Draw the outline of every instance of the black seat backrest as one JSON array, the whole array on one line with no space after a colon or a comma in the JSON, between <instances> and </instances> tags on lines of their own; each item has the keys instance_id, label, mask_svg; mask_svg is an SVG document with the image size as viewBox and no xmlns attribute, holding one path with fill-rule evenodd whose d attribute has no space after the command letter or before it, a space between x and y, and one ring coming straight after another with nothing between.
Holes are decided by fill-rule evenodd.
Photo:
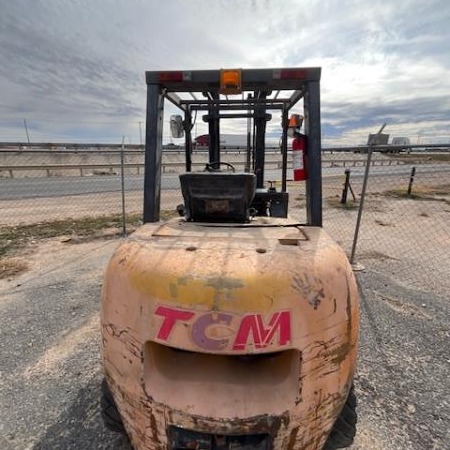
<instances>
[{"instance_id":1,"label":"black seat backrest","mask_svg":"<svg viewBox=\"0 0 450 450\"><path fill-rule=\"evenodd\" d=\"M249 173L198 172L189 172L180 175L181 188L185 204L185 212L187 220L199 222L236 222L241 223L249 221L249 208L255 194L256 188L256 175Z\"/></svg>"}]
</instances>

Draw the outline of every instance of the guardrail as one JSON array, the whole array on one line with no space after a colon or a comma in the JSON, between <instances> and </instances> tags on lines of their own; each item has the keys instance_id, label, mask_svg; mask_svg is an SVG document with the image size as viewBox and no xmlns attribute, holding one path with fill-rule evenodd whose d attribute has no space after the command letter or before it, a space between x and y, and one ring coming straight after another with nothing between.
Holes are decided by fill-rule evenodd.
<instances>
[{"instance_id":1,"label":"guardrail","mask_svg":"<svg viewBox=\"0 0 450 450\"><path fill-rule=\"evenodd\" d=\"M5 171L9 173L9 178L14 178L14 171L45 171L48 178L49 177L55 176L55 172L63 170L79 170L81 176L85 176L88 171L96 171L104 169L102 173L92 173L95 175L112 175L116 174L122 169L135 169L137 174L140 174L140 170L146 166L142 163L124 163L123 165L119 163L103 163L99 164L52 164L38 165L34 164L28 165L6 165L0 166L0 172ZM178 162L165 162L161 164L163 173L167 173L170 169L179 168L178 173L184 168L184 163ZM281 168L281 162L277 160L278 161L266 161L267 166L274 165ZM236 167L244 167L244 163L241 161L232 161L229 163ZM205 167L205 162L193 162L190 164L194 167Z\"/></svg>"},{"instance_id":2,"label":"guardrail","mask_svg":"<svg viewBox=\"0 0 450 450\"><path fill-rule=\"evenodd\" d=\"M33 165L24 165L18 166L12 165L0 166L0 171L8 171L10 178L14 178L14 171L46 171L48 177L55 176L51 171L66 170L80 170L80 176L86 175L86 170L94 170L107 169L108 174L114 174L113 168L122 168L121 164L106 164L69 164ZM128 163L123 166L125 168L133 168L137 169L137 173L139 173L139 168L144 166L141 164L132 164Z\"/></svg>"},{"instance_id":3,"label":"guardrail","mask_svg":"<svg viewBox=\"0 0 450 450\"><path fill-rule=\"evenodd\" d=\"M11 151L30 152L34 153L41 152L50 152L77 153L81 152L86 153L100 153L98 152L119 153L122 151L122 144L93 144L88 143L84 144L62 143L24 143L0 142L0 151ZM247 149L246 145L221 145L220 147L223 153L245 153ZM185 149L184 145L174 147L163 145L163 153L176 154L185 154ZM144 153L145 149L145 145L127 144L123 149L128 153ZM276 145L268 145L264 148L271 153L280 153L280 147ZM193 153L206 153L209 151L207 146L198 146L193 148Z\"/></svg>"},{"instance_id":4,"label":"guardrail","mask_svg":"<svg viewBox=\"0 0 450 450\"><path fill-rule=\"evenodd\" d=\"M88 151L98 152L99 150L122 151L122 144L106 143L60 143L56 142L50 143L40 143L36 142L32 143L22 142L0 142L0 149L4 150L21 151L72 151ZM449 151L450 147L450 143L444 143L440 144L435 144L385 145L376 145L372 146L374 152L381 151L410 149L415 150L420 149L436 151ZM322 147L322 152L367 152L369 145L353 145L351 146ZM146 149L144 145L136 144L127 144L123 146L127 152L132 151L142 152ZM238 150L240 152L246 151L246 145L225 145L220 148L226 151ZM163 145L163 151L170 153L175 152L180 153L184 153L184 144L175 148L171 146ZM275 153L280 152L280 146L269 143L266 148L274 151ZM208 146L195 147L194 152L208 152Z\"/></svg>"},{"instance_id":5,"label":"guardrail","mask_svg":"<svg viewBox=\"0 0 450 450\"><path fill-rule=\"evenodd\" d=\"M9 173L9 178L15 178L14 171L45 171L47 177L59 176L58 171L67 170L78 170L80 176L87 176L89 171L91 175L114 175L119 173L121 169L135 169L137 174L141 173L145 167L144 163L124 163L123 165L119 163L100 163L96 164L50 164L10 165L4 165L0 166L0 172L4 171ZM367 160L357 159L325 159L321 161L323 167L365 167ZM406 161L393 159L375 159L370 161L372 166L381 166L404 165ZM184 167L184 163L180 162L162 162L162 169L163 173L167 173L172 170L175 172L181 172ZM268 169L281 168L281 161L277 160L265 160L266 166ZM423 159L419 159L415 160L411 159L407 163L416 165L425 164L432 162L431 160ZM229 163L238 168L243 168L245 164L241 161L229 161ZM205 162L192 162L192 167L204 167ZM288 162L288 168L292 168L292 162ZM95 171L102 171L97 173Z\"/></svg>"}]
</instances>

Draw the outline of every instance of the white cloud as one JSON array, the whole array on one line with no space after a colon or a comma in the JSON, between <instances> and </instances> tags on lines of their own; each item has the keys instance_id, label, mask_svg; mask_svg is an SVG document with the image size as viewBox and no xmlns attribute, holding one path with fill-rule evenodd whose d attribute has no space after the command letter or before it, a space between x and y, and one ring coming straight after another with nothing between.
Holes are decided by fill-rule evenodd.
<instances>
[{"instance_id":1,"label":"white cloud","mask_svg":"<svg viewBox=\"0 0 450 450\"><path fill-rule=\"evenodd\" d=\"M449 129L450 83L446 78L450 63L449 32L450 7L447 1L365 1L361 0L343 1L254 0L245 2L240 0L134 1L107 0L99 2L49 0L35 1L16 0L3 4L0 19L1 55L0 78L0 140L11 134L11 125L26 116L31 123L40 123L39 128L46 136L58 131L58 127L48 125L59 120L66 131L60 135L82 134L83 122L122 122L124 128L136 134L136 123L145 119L145 70L180 69L205 69L225 67L271 67L308 65L322 67L322 111L326 135L345 133L352 135L377 123L384 113L398 125L408 123L438 137ZM101 125L98 137L117 136L117 126L109 127ZM341 110L359 117L338 117Z\"/></svg>"}]
</instances>

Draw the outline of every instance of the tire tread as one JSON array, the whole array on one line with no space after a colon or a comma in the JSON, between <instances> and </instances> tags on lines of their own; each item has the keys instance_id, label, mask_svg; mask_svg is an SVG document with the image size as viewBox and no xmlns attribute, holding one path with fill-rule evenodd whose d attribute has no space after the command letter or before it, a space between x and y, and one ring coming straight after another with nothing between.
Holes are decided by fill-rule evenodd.
<instances>
[{"instance_id":1,"label":"tire tread","mask_svg":"<svg viewBox=\"0 0 450 450\"><path fill-rule=\"evenodd\" d=\"M105 426L109 429L116 432L121 433L125 433L125 429L119 412L106 380L107 379L103 379L101 387L101 399L100 403L101 409L101 415Z\"/></svg>"},{"instance_id":2,"label":"tire tread","mask_svg":"<svg viewBox=\"0 0 450 450\"><path fill-rule=\"evenodd\" d=\"M337 418L325 444L323 450L335 450L348 447L352 445L356 434L357 414L356 410L357 402L356 395L353 384L351 387L346 401L341 412Z\"/></svg>"}]
</instances>

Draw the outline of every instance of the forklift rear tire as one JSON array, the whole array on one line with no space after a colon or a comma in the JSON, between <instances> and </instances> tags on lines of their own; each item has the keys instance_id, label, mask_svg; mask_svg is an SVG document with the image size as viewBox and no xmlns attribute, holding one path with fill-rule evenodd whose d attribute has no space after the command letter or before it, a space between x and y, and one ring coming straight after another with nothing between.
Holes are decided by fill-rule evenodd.
<instances>
[{"instance_id":1,"label":"forklift rear tire","mask_svg":"<svg viewBox=\"0 0 450 450\"><path fill-rule=\"evenodd\" d=\"M324 450L335 450L348 447L353 443L356 434L357 414L356 410L357 402L354 386L352 385L345 404L335 423L323 449Z\"/></svg>"},{"instance_id":2,"label":"forklift rear tire","mask_svg":"<svg viewBox=\"0 0 450 450\"><path fill-rule=\"evenodd\" d=\"M113 397L105 379L103 379L101 386L101 415L105 426L109 429L116 432L121 433L125 433L125 429L123 423Z\"/></svg>"}]
</instances>

